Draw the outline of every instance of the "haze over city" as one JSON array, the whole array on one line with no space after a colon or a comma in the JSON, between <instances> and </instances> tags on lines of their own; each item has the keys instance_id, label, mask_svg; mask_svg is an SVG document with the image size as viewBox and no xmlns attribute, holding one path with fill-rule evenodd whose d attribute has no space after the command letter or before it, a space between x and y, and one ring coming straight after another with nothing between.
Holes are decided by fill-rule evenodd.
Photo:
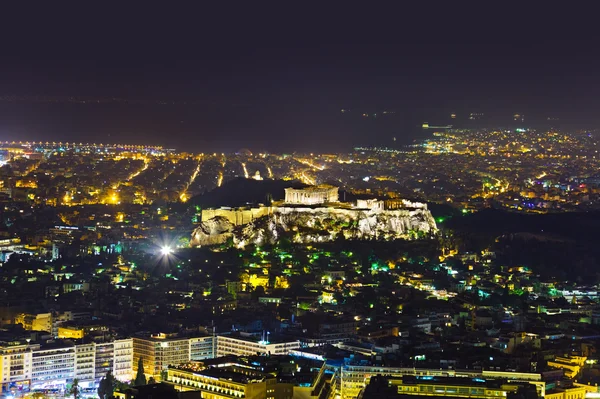
<instances>
[{"instance_id":1,"label":"haze over city","mask_svg":"<svg viewBox=\"0 0 600 399\"><path fill-rule=\"evenodd\" d=\"M421 137L421 122L447 123L452 112L464 123L471 112L484 113L488 123L503 125L515 113L525 114L530 124L542 123L549 118L560 119L560 126L591 128L597 122L597 56L594 44L598 34L579 12L573 20L570 11L522 4L516 9L497 5L486 11L470 6L389 4L373 7L360 7L324 5L318 8L266 8L238 5L239 13L216 6L195 6L189 12L124 6L116 14L108 9L83 10L48 7L45 13L30 15L24 23L17 17L2 28L15 33L3 48L0 99L0 138L9 139L109 142L117 138L135 145L141 137L153 144L207 151L234 151L240 148L275 152L301 150L346 150L353 145L389 145L393 137L405 144ZM378 114L380 118L362 119L362 113ZM81 98L84 102L71 102L70 98ZM395 112L383 117L383 111ZM342 115L342 108L352 112Z\"/></svg>"}]
</instances>

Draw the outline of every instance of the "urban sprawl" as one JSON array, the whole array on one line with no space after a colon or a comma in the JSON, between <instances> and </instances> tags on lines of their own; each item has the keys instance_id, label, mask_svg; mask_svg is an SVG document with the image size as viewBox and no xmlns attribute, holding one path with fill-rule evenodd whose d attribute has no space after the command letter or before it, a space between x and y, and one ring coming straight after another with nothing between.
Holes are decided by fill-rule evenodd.
<instances>
[{"instance_id":1,"label":"urban sprawl","mask_svg":"<svg viewBox=\"0 0 600 399\"><path fill-rule=\"evenodd\" d=\"M311 399L402 398L419 395L454 398L523 398L578 399L599 397L600 275L594 269L596 245L585 242L585 230L571 238L557 236L543 218L582 227L585 221L567 222L572 214L591 215L600 209L600 145L596 131L538 131L531 129L431 129L430 138L403 148L359 147L343 153L257 153L244 149L231 153L189 153L151 145L45 142L0 142L0 378L2 397L184 398ZM497 229L513 220L523 224L515 231Z\"/></svg>"}]
</instances>

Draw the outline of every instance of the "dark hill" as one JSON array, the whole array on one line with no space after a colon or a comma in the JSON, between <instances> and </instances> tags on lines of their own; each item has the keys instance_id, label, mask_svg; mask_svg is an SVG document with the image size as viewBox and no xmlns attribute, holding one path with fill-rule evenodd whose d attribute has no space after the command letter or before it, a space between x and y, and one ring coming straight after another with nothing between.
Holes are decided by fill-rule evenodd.
<instances>
[{"instance_id":1,"label":"dark hill","mask_svg":"<svg viewBox=\"0 0 600 399\"><path fill-rule=\"evenodd\" d=\"M460 231L468 231L479 234L489 234L496 235L527 232L537 234L542 233L562 236L568 239L597 242L600 238L600 212L573 212L542 214L526 214L490 209L486 209L470 215L455 217L448 222L448 227Z\"/></svg>"},{"instance_id":2,"label":"dark hill","mask_svg":"<svg viewBox=\"0 0 600 399\"><path fill-rule=\"evenodd\" d=\"M485 248L489 248L496 252L496 264L508 266L519 265L527 266L547 280L580 284L594 284L600 281L600 228L600 212L578 212L536 215L524 214L488 209L470 215L454 217L449 220L445 227L453 230L457 241L462 250L478 252Z\"/></svg>"},{"instance_id":3,"label":"dark hill","mask_svg":"<svg viewBox=\"0 0 600 399\"><path fill-rule=\"evenodd\" d=\"M306 185L298 181L270 180L263 180L259 181L251 179L238 178L227 182L222 186L201 195L193 197L190 201L191 204L207 208L210 207L219 207L223 206L232 207L244 206L248 204L268 204L269 197L276 201L284 199L285 195L284 189L289 187L298 188L306 187Z\"/></svg>"}]
</instances>

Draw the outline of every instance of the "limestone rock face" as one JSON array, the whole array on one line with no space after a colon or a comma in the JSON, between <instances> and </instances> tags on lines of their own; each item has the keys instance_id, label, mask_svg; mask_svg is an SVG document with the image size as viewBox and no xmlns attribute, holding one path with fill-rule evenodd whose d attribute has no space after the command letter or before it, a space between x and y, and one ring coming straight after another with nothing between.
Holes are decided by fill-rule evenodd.
<instances>
[{"instance_id":1,"label":"limestone rock face","mask_svg":"<svg viewBox=\"0 0 600 399\"><path fill-rule=\"evenodd\" d=\"M192 234L192 245L211 245L224 242L231 236L236 245L275 243L282 234L290 234L294 242L305 243L331 241L342 237L350 240L373 239L387 240L402 239L412 239L427 236L438 231L435 221L427 207L392 210L378 210L326 207L296 207L282 206L273 208L269 215L257 219L245 225L236 227L224 217L216 217L203 222Z\"/></svg>"},{"instance_id":2,"label":"limestone rock face","mask_svg":"<svg viewBox=\"0 0 600 399\"><path fill-rule=\"evenodd\" d=\"M220 244L226 242L228 238L233 236L234 226L227 218L219 216L215 217L203 222L193 231L190 243L193 246L200 246Z\"/></svg>"}]
</instances>

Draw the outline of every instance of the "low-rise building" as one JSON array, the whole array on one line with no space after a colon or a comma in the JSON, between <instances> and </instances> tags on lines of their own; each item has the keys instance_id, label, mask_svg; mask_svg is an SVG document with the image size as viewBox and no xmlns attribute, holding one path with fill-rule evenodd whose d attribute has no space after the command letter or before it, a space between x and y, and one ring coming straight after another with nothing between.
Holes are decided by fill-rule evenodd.
<instances>
[{"instance_id":1,"label":"low-rise building","mask_svg":"<svg viewBox=\"0 0 600 399\"><path fill-rule=\"evenodd\" d=\"M52 332L52 313L20 313L15 318L15 324L21 324L25 330L36 331L43 331Z\"/></svg>"},{"instance_id":2,"label":"low-rise building","mask_svg":"<svg viewBox=\"0 0 600 399\"><path fill-rule=\"evenodd\" d=\"M300 348L300 342L296 340L284 341L269 341L265 336L265 339L259 339L250 334L234 334L229 335L221 335L217 336L217 348L216 357L231 355L244 356L250 356L259 354L270 355L286 355L292 350Z\"/></svg>"},{"instance_id":3,"label":"low-rise building","mask_svg":"<svg viewBox=\"0 0 600 399\"><path fill-rule=\"evenodd\" d=\"M177 386L182 390L191 390L200 391L202 397L209 397L212 399L229 399L234 398L257 399L275 399L275 391L276 379L272 376L251 370L242 371L230 366L219 368L214 367L201 369L196 369L185 367L180 367L170 366L167 372L167 380Z\"/></svg>"}]
</instances>

